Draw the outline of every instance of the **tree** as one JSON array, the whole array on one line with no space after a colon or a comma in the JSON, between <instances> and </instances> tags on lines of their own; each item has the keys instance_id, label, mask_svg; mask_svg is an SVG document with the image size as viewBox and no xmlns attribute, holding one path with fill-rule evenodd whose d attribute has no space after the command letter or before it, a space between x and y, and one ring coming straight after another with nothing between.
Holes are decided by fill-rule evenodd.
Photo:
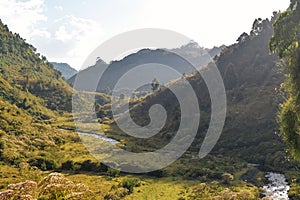
<instances>
[{"instance_id":1,"label":"tree","mask_svg":"<svg viewBox=\"0 0 300 200\"><path fill-rule=\"evenodd\" d=\"M158 82L157 78L154 78L152 81L151 85L152 87L152 91L154 92L158 90L160 85L159 80Z\"/></svg>"},{"instance_id":2,"label":"tree","mask_svg":"<svg viewBox=\"0 0 300 200\"><path fill-rule=\"evenodd\" d=\"M285 102L280 105L280 110L277 118L280 126L280 134L288 146L291 153L295 158L300 159L300 49L299 45L300 39L300 5L299 7L300 0L292 0L289 9L285 12L281 13L274 25L274 34L270 41L269 47L273 53L277 53L281 61L280 65L286 77L284 83L281 85L284 92Z\"/></svg>"},{"instance_id":3,"label":"tree","mask_svg":"<svg viewBox=\"0 0 300 200\"><path fill-rule=\"evenodd\" d=\"M252 36L257 35L262 31L262 19L260 18L257 19L256 18L253 24L251 34Z\"/></svg>"},{"instance_id":4,"label":"tree","mask_svg":"<svg viewBox=\"0 0 300 200\"><path fill-rule=\"evenodd\" d=\"M242 34L241 34L237 40L237 42L241 43L244 42L249 39L249 35L245 32Z\"/></svg>"},{"instance_id":5,"label":"tree","mask_svg":"<svg viewBox=\"0 0 300 200\"><path fill-rule=\"evenodd\" d=\"M222 173L222 179L224 184L229 185L230 185L231 181L235 180L234 179L234 176L232 174L228 173L224 173L223 175Z\"/></svg>"}]
</instances>

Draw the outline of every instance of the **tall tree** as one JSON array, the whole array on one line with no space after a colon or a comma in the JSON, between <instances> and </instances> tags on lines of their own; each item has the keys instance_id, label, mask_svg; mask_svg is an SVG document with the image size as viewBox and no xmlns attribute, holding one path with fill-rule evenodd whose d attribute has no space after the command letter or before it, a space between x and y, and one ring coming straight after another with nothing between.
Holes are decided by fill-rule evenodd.
<instances>
[{"instance_id":1,"label":"tall tree","mask_svg":"<svg viewBox=\"0 0 300 200\"><path fill-rule=\"evenodd\" d=\"M158 90L160 85L160 84L157 78L154 78L152 81L151 85L152 87L152 91L154 92Z\"/></svg>"},{"instance_id":2,"label":"tall tree","mask_svg":"<svg viewBox=\"0 0 300 200\"><path fill-rule=\"evenodd\" d=\"M280 125L280 134L285 142L286 142L292 155L298 159L300 159L300 49L299 45L300 41L300 0L292 0L289 9L285 12L281 13L274 25L274 35L270 42L270 49L273 53L277 53L281 59L280 66L285 75L285 81L282 85L284 92L285 101L280 106L280 111L278 115L278 121Z\"/></svg>"}]
</instances>

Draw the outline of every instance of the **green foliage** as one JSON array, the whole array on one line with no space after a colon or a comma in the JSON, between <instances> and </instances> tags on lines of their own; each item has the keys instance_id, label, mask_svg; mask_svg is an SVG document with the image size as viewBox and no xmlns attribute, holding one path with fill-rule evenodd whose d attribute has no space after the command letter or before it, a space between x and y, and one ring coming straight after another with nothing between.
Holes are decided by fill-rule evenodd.
<instances>
[{"instance_id":1,"label":"green foliage","mask_svg":"<svg viewBox=\"0 0 300 200\"><path fill-rule=\"evenodd\" d=\"M290 186L291 188L288 193L290 199L293 200L299 200L300 198L300 185L296 183L292 183Z\"/></svg>"},{"instance_id":2,"label":"green foliage","mask_svg":"<svg viewBox=\"0 0 300 200\"><path fill-rule=\"evenodd\" d=\"M274 169L274 166L279 167L284 167L282 160L284 160L284 145L278 136L273 134L277 127L276 120L276 115L277 105L279 100L274 90L284 79L283 75L274 69L279 58L275 55L271 55L268 47L269 41L273 34L273 29L272 24L276 18L276 14L271 20L267 19L256 19L251 30L254 33L249 35L244 33L237 43L224 49L221 54L215 61L224 81L227 98L227 111L226 122L220 138L212 153L225 156L242 159L247 162L259 164ZM151 122L148 113L152 105L159 104L163 106L167 113L167 119L164 128L156 135L146 140L129 137L120 130L108 131L108 135L124 140L124 148L129 151L136 152L153 151L161 148L168 144L171 139L175 136L180 124L181 112L177 99L171 91L163 86L160 90L137 101L131 104L130 113L133 120L138 124L142 126L146 126ZM211 99L205 83L199 74L195 73L186 75L185 79L192 85L198 98L199 105L201 112L201 120L197 135L190 149L192 153L199 152L199 145L203 143L203 138L207 131L211 116ZM181 79L177 79L165 85L183 89L182 90L183 95L186 87ZM189 176L197 176L197 172L192 171L188 172ZM122 119L122 113L118 116ZM190 96L186 94L187 100ZM276 161L278 165L273 165ZM129 119L124 119L125 122Z\"/></svg>"},{"instance_id":3,"label":"green foliage","mask_svg":"<svg viewBox=\"0 0 300 200\"><path fill-rule=\"evenodd\" d=\"M53 170L58 168L58 167L55 161L47 159L48 158L37 158L29 160L29 164L32 166L38 167L39 169L44 170Z\"/></svg>"},{"instance_id":4,"label":"green foliage","mask_svg":"<svg viewBox=\"0 0 300 200\"><path fill-rule=\"evenodd\" d=\"M147 173L149 176L152 176L160 178L163 177L167 176L167 172L163 169L158 169L160 170L157 170Z\"/></svg>"},{"instance_id":5,"label":"green foliage","mask_svg":"<svg viewBox=\"0 0 300 200\"><path fill-rule=\"evenodd\" d=\"M0 36L1 40L0 47L0 69L1 73L0 78L0 86L5 90L0 92L0 96L12 103L18 104L26 110L32 106L25 97L27 97L30 93L44 100L44 104L50 109L55 110L66 110L71 111L71 98L72 90L61 76L60 72L54 70L52 65L47 60L45 56L41 56L35 52L36 50L33 46L25 42L18 34L14 34L8 30L7 26L0 21ZM5 92L8 86L13 92ZM20 95L25 96L20 100L15 98L21 98Z\"/></svg>"},{"instance_id":6,"label":"green foliage","mask_svg":"<svg viewBox=\"0 0 300 200\"><path fill-rule=\"evenodd\" d=\"M292 98L289 98L286 102L281 105L281 109L279 114L278 117L278 121L280 125L281 135L286 143L288 144L290 152L297 158L300 158L300 135L298 134L299 128L299 124L298 126L297 121L299 121L299 119L297 119L297 113L295 108L295 104Z\"/></svg>"},{"instance_id":7,"label":"green foliage","mask_svg":"<svg viewBox=\"0 0 300 200\"><path fill-rule=\"evenodd\" d=\"M224 184L229 185L230 185L231 181L235 180L234 179L234 176L232 174L228 173L224 173L223 175L222 173L222 179Z\"/></svg>"},{"instance_id":8,"label":"green foliage","mask_svg":"<svg viewBox=\"0 0 300 200\"><path fill-rule=\"evenodd\" d=\"M99 164L91 161L92 160L84 160L86 161L82 162L80 169L80 170L85 171L93 171L95 172L100 171L99 168Z\"/></svg>"},{"instance_id":9,"label":"green foliage","mask_svg":"<svg viewBox=\"0 0 300 200\"><path fill-rule=\"evenodd\" d=\"M152 81L151 85L152 89L153 92L157 91L160 85L159 80L158 82L157 78L154 78Z\"/></svg>"},{"instance_id":10,"label":"green foliage","mask_svg":"<svg viewBox=\"0 0 300 200\"><path fill-rule=\"evenodd\" d=\"M122 187L128 189L129 193L132 193L135 186L136 187L140 186L140 184L141 184L139 179L135 178L127 178L129 179L124 179L121 184Z\"/></svg>"},{"instance_id":11,"label":"green foliage","mask_svg":"<svg viewBox=\"0 0 300 200\"><path fill-rule=\"evenodd\" d=\"M120 175L120 171L116 169L110 168L109 168L107 172L107 175L111 177L118 177Z\"/></svg>"},{"instance_id":12,"label":"green foliage","mask_svg":"<svg viewBox=\"0 0 300 200\"><path fill-rule=\"evenodd\" d=\"M203 200L208 199L227 200L254 200L259 199L259 192L257 188L249 186L242 184L238 187L231 187L229 188L223 187L219 184L216 182L214 182L210 184L202 183L196 186L194 186L190 188L186 191L186 194L181 197L182 199L191 200Z\"/></svg>"},{"instance_id":13,"label":"green foliage","mask_svg":"<svg viewBox=\"0 0 300 200\"><path fill-rule=\"evenodd\" d=\"M62 164L61 169L64 170L74 170L75 169L74 166L74 162L70 160L67 161L63 163Z\"/></svg>"},{"instance_id":14,"label":"green foliage","mask_svg":"<svg viewBox=\"0 0 300 200\"><path fill-rule=\"evenodd\" d=\"M281 85L284 92L285 102L281 104L278 116L278 121L280 125L280 134L285 142L286 142L292 155L299 159L300 159L300 137L299 133L300 129L300 49L299 45L300 39L300 11L299 0L292 0L291 2L290 9L281 14L274 25L274 35L270 41L270 48L273 53L277 53L281 59L280 66L285 75L285 82Z\"/></svg>"}]
</instances>

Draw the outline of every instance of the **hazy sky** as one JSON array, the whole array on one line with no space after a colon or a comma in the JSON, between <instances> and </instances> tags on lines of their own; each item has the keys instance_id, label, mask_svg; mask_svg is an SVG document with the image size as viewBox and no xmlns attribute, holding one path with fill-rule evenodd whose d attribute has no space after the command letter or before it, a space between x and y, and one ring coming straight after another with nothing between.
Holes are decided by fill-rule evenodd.
<instances>
[{"instance_id":1,"label":"hazy sky","mask_svg":"<svg viewBox=\"0 0 300 200\"><path fill-rule=\"evenodd\" d=\"M187 36L199 43L199 45L208 48L224 44L228 45L234 43L238 37L243 32L249 32L255 18L268 18L272 16L273 11L285 10L289 4L289 0L172 0L72 0L0 0L0 17L4 23L8 25L13 32L17 32L30 43L37 47L38 51L45 55L50 61L65 62L78 69L80 68L84 60L90 52L102 42L117 34L139 28L160 28L172 30L178 32Z\"/></svg>"}]
</instances>

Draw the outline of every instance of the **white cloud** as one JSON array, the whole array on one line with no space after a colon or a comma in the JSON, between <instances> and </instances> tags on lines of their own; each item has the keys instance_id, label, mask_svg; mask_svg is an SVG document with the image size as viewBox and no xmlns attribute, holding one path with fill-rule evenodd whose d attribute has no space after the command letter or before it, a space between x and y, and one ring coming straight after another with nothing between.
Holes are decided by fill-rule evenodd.
<instances>
[{"instance_id":1,"label":"white cloud","mask_svg":"<svg viewBox=\"0 0 300 200\"><path fill-rule=\"evenodd\" d=\"M59 11L63 11L63 7L61 6L55 6L54 8Z\"/></svg>"},{"instance_id":2,"label":"white cloud","mask_svg":"<svg viewBox=\"0 0 300 200\"><path fill-rule=\"evenodd\" d=\"M183 1L175 0L152 0L150 1L146 1L139 11L137 21L138 21L133 27L137 28L148 27L155 27L168 29L176 31L188 36L197 41L201 45L207 47L212 47L213 45L230 44L234 42L240 34L246 31L250 31L252 24L255 19L260 17L263 18L271 17L273 12L287 8L289 4L289 0L250 0L246 1L228 0L214 0L210 1L192 0Z\"/></svg>"},{"instance_id":3,"label":"white cloud","mask_svg":"<svg viewBox=\"0 0 300 200\"><path fill-rule=\"evenodd\" d=\"M67 62L73 66L79 68L90 52L94 50L100 43L103 35L103 31L100 24L93 20L86 19L72 16L65 16L52 22L47 24L47 30L39 32L40 34L32 38L32 42L33 42L39 51L47 56L49 60L54 61L63 62Z\"/></svg>"},{"instance_id":4,"label":"white cloud","mask_svg":"<svg viewBox=\"0 0 300 200\"><path fill-rule=\"evenodd\" d=\"M47 17L43 14L44 6L44 2L41 0L29 0L25 1L9 0L1 0L0 3L0 18L2 19L3 23L8 24L8 27L14 32L20 33L20 34L29 41L31 33L35 30L36 26L38 23L47 21Z\"/></svg>"},{"instance_id":5,"label":"white cloud","mask_svg":"<svg viewBox=\"0 0 300 200\"><path fill-rule=\"evenodd\" d=\"M62 27L61 25L55 33L55 39L59 40L63 42L68 41L66 40L71 40L72 38L72 34L66 30L66 28L63 24Z\"/></svg>"},{"instance_id":6,"label":"white cloud","mask_svg":"<svg viewBox=\"0 0 300 200\"><path fill-rule=\"evenodd\" d=\"M38 51L47 57L49 61L67 62L75 67L80 67L84 60L92 50L100 44L101 38L103 32L101 26L95 21L68 15L58 19L48 19L45 14L46 8L45 2L42 0L29 0L25 1L11 0L0 0L0 17L4 23L8 25L9 29L14 32L18 33L30 43L36 47ZM62 11L63 9L60 5L53 8Z\"/></svg>"},{"instance_id":7,"label":"white cloud","mask_svg":"<svg viewBox=\"0 0 300 200\"><path fill-rule=\"evenodd\" d=\"M30 33L31 37L31 38L40 37L47 39L51 38L51 33L50 33L44 29L36 29L34 30Z\"/></svg>"},{"instance_id":8,"label":"white cloud","mask_svg":"<svg viewBox=\"0 0 300 200\"><path fill-rule=\"evenodd\" d=\"M161 28L173 30L183 34L198 42L201 46L210 47L214 45L229 44L233 43L242 32L249 31L255 18L260 17L264 18L271 16L274 10L283 9L288 6L290 0L251 0L245 1L229 0L225 1L221 0L208 1L194 0L183 1L181 0L172 0L132 1L125 3L121 0L104 2L98 1L94 4L85 1L75 4L71 1L68 3L61 3L55 6L48 1L42 0L0 0L0 17L5 24L14 32L18 33L30 43L34 45L40 53L45 54L50 61L68 62L75 67L80 67L87 55L102 42L104 38L108 38L114 35L137 28ZM101 25L96 21L100 20L107 32L104 33ZM94 20L88 19L88 16L93 17Z\"/></svg>"}]
</instances>

